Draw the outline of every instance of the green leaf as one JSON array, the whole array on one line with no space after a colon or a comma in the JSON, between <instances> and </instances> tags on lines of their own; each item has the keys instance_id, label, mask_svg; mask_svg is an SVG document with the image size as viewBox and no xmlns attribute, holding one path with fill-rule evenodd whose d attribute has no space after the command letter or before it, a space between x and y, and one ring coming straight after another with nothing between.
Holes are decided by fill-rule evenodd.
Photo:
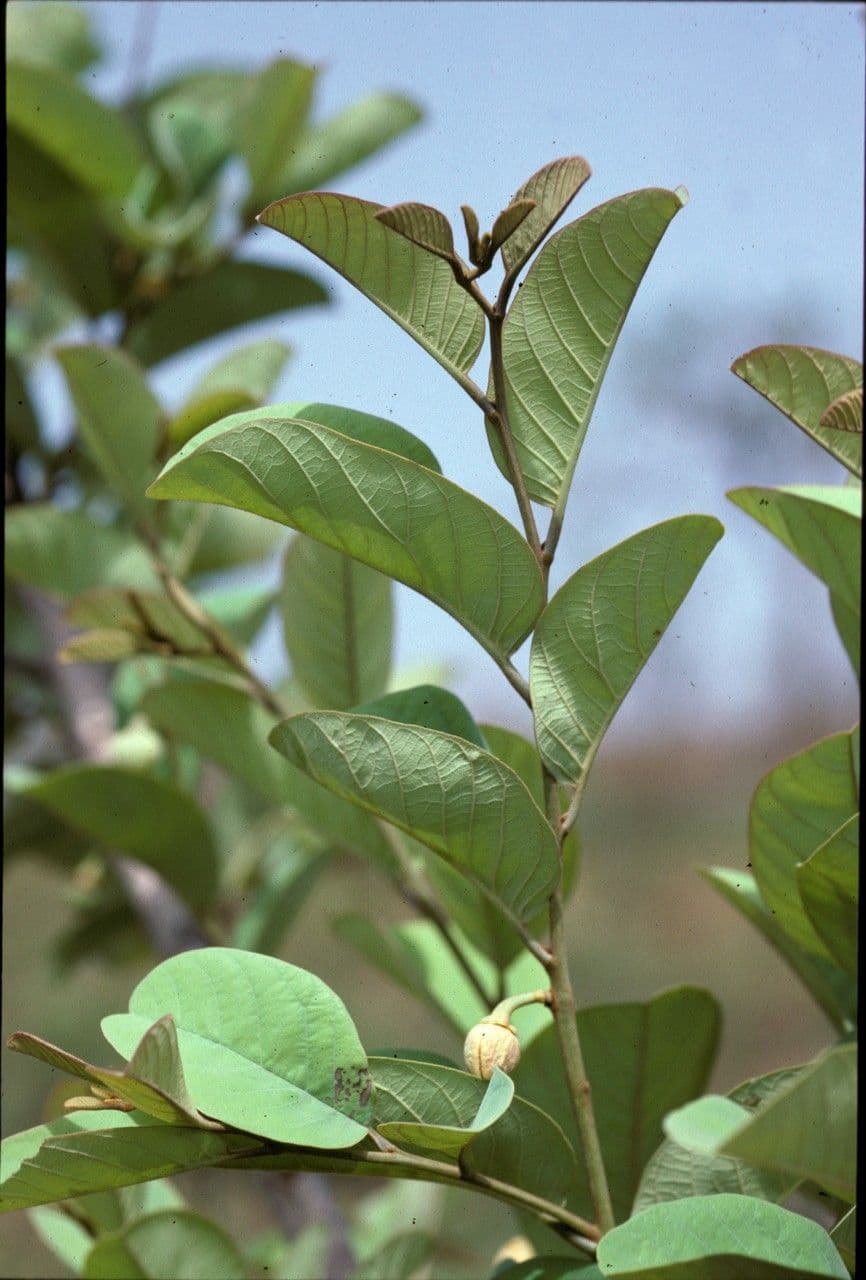
<instances>
[{"instance_id":1,"label":"green leaf","mask_svg":"<svg viewBox=\"0 0 866 1280\"><path fill-rule=\"evenodd\" d=\"M505 1280L603 1280L603 1272L594 1264L584 1265L579 1259L573 1260L567 1256L555 1256L538 1256L518 1264L509 1266L504 1270L494 1271L492 1280L499 1280L500 1275Z\"/></svg>"},{"instance_id":2,"label":"green leaf","mask_svg":"<svg viewBox=\"0 0 866 1280\"><path fill-rule=\"evenodd\" d=\"M590 166L582 156L570 156L549 162L528 179L514 195L511 206L528 199L535 200L535 208L503 244L502 255L505 268L509 275L516 275L562 214L591 174Z\"/></svg>"},{"instance_id":3,"label":"green leaf","mask_svg":"<svg viewBox=\"0 0 866 1280\"><path fill-rule=\"evenodd\" d=\"M188 576L194 577L261 561L285 541L285 530L248 512L225 507L208 507L180 502L171 504L167 513L166 526L174 536L178 553L183 553L184 539L193 525L192 537L194 545L187 562Z\"/></svg>"},{"instance_id":4,"label":"green leaf","mask_svg":"<svg viewBox=\"0 0 866 1280\"><path fill-rule=\"evenodd\" d=\"M368 1064L351 1019L339 998L318 977L275 958L227 948L205 948L170 957L144 978L130 997L130 1012L103 1018L102 1027L107 1039L122 1055L130 1051L152 1020L172 1013L189 1093L198 1109L230 1126L276 1141L322 1149L350 1148L365 1137L371 1113Z\"/></svg>"},{"instance_id":5,"label":"green leaf","mask_svg":"<svg viewBox=\"0 0 866 1280\"><path fill-rule=\"evenodd\" d=\"M65 511L48 503L31 503L7 511L5 521L5 572L9 578L62 599L68 599L93 588L113 585L150 589L158 587L158 579L142 546L125 532L99 523L83 511Z\"/></svg>"},{"instance_id":6,"label":"green leaf","mask_svg":"<svg viewBox=\"0 0 866 1280\"><path fill-rule=\"evenodd\" d=\"M721 1144L720 1151L760 1167L785 1172L814 1182L851 1203L855 1197L856 1164L857 1044L842 1044L826 1051L785 1088L776 1093L738 1130Z\"/></svg>"},{"instance_id":7,"label":"green leaf","mask_svg":"<svg viewBox=\"0 0 866 1280\"><path fill-rule=\"evenodd\" d=\"M181 199L178 203L184 211L177 220L181 224L197 206L194 197L201 194L232 152L229 132L222 120L205 111L193 100L181 92L159 102L146 114L146 127L155 155L163 169L169 174L173 185ZM146 214L141 218L145 225L157 221L147 219ZM130 210L128 204L123 212L129 220Z\"/></svg>"},{"instance_id":8,"label":"green leaf","mask_svg":"<svg viewBox=\"0 0 866 1280\"><path fill-rule=\"evenodd\" d=\"M147 368L221 333L263 318L328 301L328 295L316 281L304 274L249 261L229 261L220 263L203 274L189 278L172 289L169 295L131 325L125 343L126 349Z\"/></svg>"},{"instance_id":9,"label":"green leaf","mask_svg":"<svg viewBox=\"0 0 866 1280\"><path fill-rule=\"evenodd\" d=\"M458 285L448 264L413 244L381 224L374 215L384 206L339 194L313 192L289 197L270 205L257 217L260 224L272 227L312 251L367 296L437 359L452 375L460 377L474 364L482 345L485 327L484 316L477 302Z\"/></svg>"},{"instance_id":10,"label":"green leaf","mask_svg":"<svg viewBox=\"0 0 866 1280\"><path fill-rule=\"evenodd\" d=\"M218 1226L199 1215L185 1209L172 1209L155 1212L128 1224L121 1231L99 1239L87 1257L82 1274L85 1280L118 1280L122 1276L133 1280L246 1280L247 1270L243 1259L232 1239Z\"/></svg>"},{"instance_id":11,"label":"green leaf","mask_svg":"<svg viewBox=\"0 0 866 1280\"><path fill-rule=\"evenodd\" d=\"M427 727L475 744L485 751L489 751L488 744L470 712L459 698L448 690L429 684L424 684L390 693L353 708L356 713L380 718L404 724Z\"/></svg>"},{"instance_id":12,"label":"green leaf","mask_svg":"<svg viewBox=\"0 0 866 1280\"><path fill-rule=\"evenodd\" d=\"M408 1280L424 1266L433 1250L434 1242L431 1237L416 1230L396 1235L371 1256L367 1258L352 1272L350 1280Z\"/></svg>"},{"instance_id":13,"label":"green leaf","mask_svg":"<svg viewBox=\"0 0 866 1280\"><path fill-rule=\"evenodd\" d=\"M71 3L54 3L41 0L41 3L19 3L8 6L6 16L6 56L9 61L22 62L41 67L54 67L73 74L79 73L101 58L101 50L92 37L90 14L79 6Z\"/></svg>"},{"instance_id":14,"label":"green leaf","mask_svg":"<svg viewBox=\"0 0 866 1280\"><path fill-rule=\"evenodd\" d=\"M108 1089L132 1108L165 1123L220 1130L221 1125L207 1119L196 1109L187 1092L173 1019L168 1014L148 1028L123 1070L95 1067L72 1054L28 1033L15 1032L8 1042L8 1048L44 1061L50 1066Z\"/></svg>"},{"instance_id":15,"label":"green leaf","mask_svg":"<svg viewBox=\"0 0 866 1280\"><path fill-rule=\"evenodd\" d=\"M246 209L252 211L285 192L281 190L281 175L290 161L309 112L317 72L315 68L287 58L281 58L274 61L249 80L234 128L235 147L246 163L251 185L245 204Z\"/></svg>"},{"instance_id":16,"label":"green leaf","mask_svg":"<svg viewBox=\"0 0 866 1280\"><path fill-rule=\"evenodd\" d=\"M633 192L609 201L557 233L540 251L506 317L502 333L505 409L530 498L562 511L595 402L615 344L638 285L667 226L685 202L677 192L652 189ZM508 469L496 432L488 425L488 437L498 465L506 476ZM524 222L515 239L534 222L538 209Z\"/></svg>"},{"instance_id":17,"label":"green leaf","mask_svg":"<svg viewBox=\"0 0 866 1280\"><path fill-rule=\"evenodd\" d=\"M577 1161L570 1143L551 1116L517 1095L499 1122L476 1136L463 1153L461 1164L474 1172L494 1177L561 1205L573 1206L572 1190L577 1174ZM374 1081L374 1114L377 1127L384 1123L407 1122L426 1125L468 1127L476 1117L485 1093L485 1083L465 1072L435 1064L371 1056L370 1065Z\"/></svg>"},{"instance_id":18,"label":"green leaf","mask_svg":"<svg viewBox=\"0 0 866 1280\"><path fill-rule=\"evenodd\" d=\"M229 418L205 430L170 460L148 492L149 496L207 502L242 508L295 528L420 591L458 619L499 660L522 643L542 606L543 588L536 560L518 531L490 507L426 467L356 439L309 419L284 417L285 407L276 406ZM367 432L366 416L341 410L345 423L358 433Z\"/></svg>"},{"instance_id":19,"label":"green leaf","mask_svg":"<svg viewBox=\"0 0 866 1280\"><path fill-rule=\"evenodd\" d=\"M512 921L526 922L541 909L556 882L558 858L554 833L522 782L512 770L473 744L436 731L360 715L322 712L296 716L279 724L269 736L274 747L328 789L389 821L437 852L479 887Z\"/></svg>"},{"instance_id":20,"label":"green leaf","mask_svg":"<svg viewBox=\"0 0 866 1280\"><path fill-rule=\"evenodd\" d=\"M326 855L310 855L299 850L289 839L271 845L260 880L253 892L249 904L237 919L231 934L231 944L237 948L274 954L330 861Z\"/></svg>"},{"instance_id":21,"label":"green leaf","mask_svg":"<svg viewBox=\"0 0 866 1280\"><path fill-rule=\"evenodd\" d=\"M762 899L755 880L750 874L723 867L706 867L698 869L706 880L737 910L757 928L762 935L786 961L804 984L835 1027L841 1032L853 1028L856 1022L857 991L855 983L828 958L824 959L798 945L768 910Z\"/></svg>"},{"instance_id":22,"label":"green leaf","mask_svg":"<svg viewBox=\"0 0 866 1280\"><path fill-rule=\"evenodd\" d=\"M655 1151L645 1166L632 1210L632 1216L653 1204L692 1196L724 1193L742 1194L778 1202L788 1195L798 1180L794 1176L756 1169L742 1160L688 1149L667 1137ZM799 1075L802 1068L786 1068L746 1082L734 1089L723 1102L739 1103L745 1118L760 1104Z\"/></svg>"},{"instance_id":23,"label":"green leaf","mask_svg":"<svg viewBox=\"0 0 866 1280\"><path fill-rule=\"evenodd\" d=\"M856 475L862 475L862 436L842 434L821 424L821 416L837 398L856 387L862 387L862 365L854 359L816 348L794 345L764 345L756 348L733 361L732 371L772 403L835 458Z\"/></svg>"},{"instance_id":24,"label":"green leaf","mask_svg":"<svg viewBox=\"0 0 866 1280\"><path fill-rule=\"evenodd\" d=\"M368 815L359 812L355 806L335 800L271 749L267 739L275 720L246 693L214 680L180 676L146 693L141 706L153 725L166 734L188 744L242 780L269 801L293 806L312 827L338 841L341 846L359 851L380 867L393 868L393 855L380 829Z\"/></svg>"},{"instance_id":25,"label":"green leaf","mask_svg":"<svg viewBox=\"0 0 866 1280\"><path fill-rule=\"evenodd\" d=\"M421 1121L405 1120L378 1123L378 1130L385 1139L402 1147L414 1148L456 1159L476 1136L497 1122L510 1107L514 1094L514 1085L510 1077L496 1067L474 1117L466 1124L433 1124Z\"/></svg>"},{"instance_id":26,"label":"green leaf","mask_svg":"<svg viewBox=\"0 0 866 1280\"><path fill-rule=\"evenodd\" d=\"M377 221L395 231L410 242L432 253L448 262L456 261L452 231L449 221L441 211L429 205L412 202L407 202L381 209L374 215Z\"/></svg>"},{"instance_id":27,"label":"green leaf","mask_svg":"<svg viewBox=\"0 0 866 1280\"><path fill-rule=\"evenodd\" d=\"M251 1155L263 1150L261 1143L245 1134L211 1132L159 1124L138 1112L82 1112L37 1127L4 1140L0 1149L0 1211L5 1212L165 1177L193 1168L210 1166L235 1155Z\"/></svg>"},{"instance_id":28,"label":"green leaf","mask_svg":"<svg viewBox=\"0 0 866 1280\"><path fill-rule=\"evenodd\" d=\"M215 652L210 641L166 595L155 592L143 592L113 588L96 588L77 597L66 610L67 619L73 626L128 633L135 641L138 651L168 654L173 652L197 655L211 655ZM218 622L213 618L214 627L227 639ZM78 637L64 647L68 651Z\"/></svg>"},{"instance_id":29,"label":"green leaf","mask_svg":"<svg viewBox=\"0 0 866 1280\"><path fill-rule=\"evenodd\" d=\"M863 390L861 386L843 394L833 401L822 414L819 424L822 428L839 431L863 433Z\"/></svg>"},{"instance_id":30,"label":"green leaf","mask_svg":"<svg viewBox=\"0 0 866 1280\"><path fill-rule=\"evenodd\" d=\"M10 127L7 133L8 184L7 189L7 236L10 245L21 248L48 273L55 295L54 304L61 313L73 304L87 316L97 316L117 303L116 288L112 273L112 250L93 196L69 177L64 169L14 128Z\"/></svg>"},{"instance_id":31,"label":"green leaf","mask_svg":"<svg viewBox=\"0 0 866 1280\"><path fill-rule=\"evenodd\" d=\"M198 599L214 620L232 636L236 642L244 646L248 645L254 640L275 604L275 593L266 587L240 586L212 589L199 593Z\"/></svg>"},{"instance_id":32,"label":"green leaf","mask_svg":"<svg viewBox=\"0 0 866 1280\"><path fill-rule=\"evenodd\" d=\"M280 600L284 640L293 675L315 706L345 709L380 693L386 687L391 661L393 622L392 583L387 577L332 548L299 533L291 540L284 556Z\"/></svg>"},{"instance_id":33,"label":"green leaf","mask_svg":"<svg viewBox=\"0 0 866 1280\"><path fill-rule=\"evenodd\" d=\"M459 1035L463 1036L488 1010L483 1007L476 991L431 922L418 920L383 926L359 914L349 913L332 920L332 928L338 937L352 946L372 965L413 996L432 1006Z\"/></svg>"},{"instance_id":34,"label":"green leaf","mask_svg":"<svg viewBox=\"0 0 866 1280\"><path fill-rule=\"evenodd\" d=\"M153 461L162 415L161 409L136 363L121 351L97 343L55 348L55 353L64 373L76 413L79 435L106 482L133 512L141 512L145 506L144 490L153 478Z\"/></svg>"},{"instance_id":35,"label":"green leaf","mask_svg":"<svg viewBox=\"0 0 866 1280\"><path fill-rule=\"evenodd\" d=\"M723 1194L697 1197L651 1206L606 1234L599 1243L597 1257L602 1274L630 1280L741 1280L748 1274L749 1280L826 1280L847 1277L847 1272L826 1232L817 1223L762 1200L737 1195Z\"/></svg>"},{"instance_id":36,"label":"green leaf","mask_svg":"<svg viewBox=\"0 0 866 1280\"><path fill-rule=\"evenodd\" d=\"M847 822L803 863L796 867L796 880L805 910L816 932L831 955L842 968L855 977L857 972L857 919L859 888L859 814Z\"/></svg>"},{"instance_id":37,"label":"green leaf","mask_svg":"<svg viewBox=\"0 0 866 1280\"><path fill-rule=\"evenodd\" d=\"M99 195L123 196L132 185L144 158L134 133L121 114L93 98L83 90L69 74L56 68L11 61L7 63L7 121L48 154L77 181Z\"/></svg>"},{"instance_id":38,"label":"green leaf","mask_svg":"<svg viewBox=\"0 0 866 1280\"><path fill-rule=\"evenodd\" d=\"M770 531L829 587L836 600L860 617L861 517L862 499L861 490L845 486L788 486L781 488L747 488L729 491L727 497Z\"/></svg>"},{"instance_id":39,"label":"green leaf","mask_svg":"<svg viewBox=\"0 0 866 1280\"><path fill-rule=\"evenodd\" d=\"M297 145L296 152L282 177L281 185L287 193L316 190L333 177L351 168L376 153L422 119L422 112L414 102L400 95L387 93L374 93L358 101L321 124L310 126Z\"/></svg>"},{"instance_id":40,"label":"green leaf","mask_svg":"<svg viewBox=\"0 0 866 1280\"><path fill-rule=\"evenodd\" d=\"M508 239L514 235L520 226L536 207L536 202L532 199L515 199L501 211L495 220L490 233L490 244L491 250L494 254Z\"/></svg>"},{"instance_id":41,"label":"green leaf","mask_svg":"<svg viewBox=\"0 0 866 1280\"><path fill-rule=\"evenodd\" d=\"M852 1274L855 1270L856 1234L856 1206L854 1206L838 1221L830 1234L832 1240Z\"/></svg>"},{"instance_id":42,"label":"green leaf","mask_svg":"<svg viewBox=\"0 0 866 1280\"><path fill-rule=\"evenodd\" d=\"M620 1220L629 1214L645 1163L663 1138L662 1119L676 1106L699 1094L707 1079L716 1051L721 1013L711 994L695 987L680 987L657 995L646 1003L617 1004L579 1010L577 1021L587 1074L591 1085L595 1115L616 1217ZM556 1029L551 1025L526 1047L514 1075L519 1095L543 1106L570 1134L574 1128L573 1113L562 1075ZM575 1185L573 1202L580 1213L593 1213L585 1171L582 1165Z\"/></svg>"},{"instance_id":43,"label":"green leaf","mask_svg":"<svg viewBox=\"0 0 866 1280\"><path fill-rule=\"evenodd\" d=\"M426 855L427 871L450 916L496 966L500 971L505 970L521 951L522 943L510 923L487 897L466 883L463 877L440 859ZM546 809L542 776L542 761L535 747L519 735L495 726L483 726L480 731L486 749L518 774L542 812ZM563 851L565 892L572 889L578 850L577 832L573 828L565 842ZM536 936L544 934L548 926L548 912L545 907L528 926Z\"/></svg>"},{"instance_id":44,"label":"green leaf","mask_svg":"<svg viewBox=\"0 0 866 1280\"><path fill-rule=\"evenodd\" d=\"M842 733L822 740L782 763L765 776L754 793L749 816L750 861L764 902L778 923L795 943L825 960L830 956L802 904L797 879L797 865L805 860L859 811L858 788L853 766L856 748L852 733Z\"/></svg>"},{"instance_id":45,"label":"green leaf","mask_svg":"<svg viewBox=\"0 0 866 1280\"><path fill-rule=\"evenodd\" d=\"M830 602L835 624L858 681L860 680L860 660L861 636L860 611L852 609L831 592Z\"/></svg>"},{"instance_id":46,"label":"green leaf","mask_svg":"<svg viewBox=\"0 0 866 1280\"><path fill-rule=\"evenodd\" d=\"M31 1226L42 1243L75 1275L80 1275L86 1258L93 1244L93 1235L63 1208L40 1206L28 1211L27 1216Z\"/></svg>"},{"instance_id":47,"label":"green leaf","mask_svg":"<svg viewBox=\"0 0 866 1280\"><path fill-rule=\"evenodd\" d=\"M578 782L589 769L604 734L618 708L695 579L703 563L722 534L722 526L713 517L687 516L670 520L634 535L577 571L556 594L542 614L535 632L529 666L538 746L547 767L563 782Z\"/></svg>"},{"instance_id":48,"label":"green leaf","mask_svg":"<svg viewBox=\"0 0 866 1280\"><path fill-rule=\"evenodd\" d=\"M235 350L212 366L198 382L182 406L166 425L166 439L173 449L180 447L205 427L229 414L261 405L279 377L291 352L287 344L271 339L262 339Z\"/></svg>"},{"instance_id":49,"label":"green leaf","mask_svg":"<svg viewBox=\"0 0 866 1280\"><path fill-rule=\"evenodd\" d=\"M212 898L217 888L218 871L217 856L210 827L194 799L173 784L135 771L105 765L73 764L54 770L26 788L25 795L50 809L74 829L107 846L130 855L152 867L190 903L199 906Z\"/></svg>"}]
</instances>

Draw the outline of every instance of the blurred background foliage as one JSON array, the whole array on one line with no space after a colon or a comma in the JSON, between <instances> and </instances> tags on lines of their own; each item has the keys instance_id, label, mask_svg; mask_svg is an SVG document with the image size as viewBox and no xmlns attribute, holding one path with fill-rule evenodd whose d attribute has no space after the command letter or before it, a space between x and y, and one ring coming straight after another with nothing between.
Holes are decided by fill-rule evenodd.
<instances>
[{"instance_id":1,"label":"blurred background foliage","mask_svg":"<svg viewBox=\"0 0 866 1280\"><path fill-rule=\"evenodd\" d=\"M77 757L195 786L214 825L224 867L223 894L210 921L214 935L275 953L318 974L343 997L368 1047L400 1043L459 1056L458 1036L363 960L330 923L350 911L396 921L408 915L405 900L355 854L326 846L277 807L264 812L252 786L226 777L182 742L164 742L140 712L142 695L163 677L168 653L192 670L214 669L156 594L158 584L138 544L136 519L150 520L205 604L239 646L246 646L301 706L306 698L274 659L284 532L218 508L208 517L165 503L157 514L135 511L135 475L151 478L161 459L210 421L273 399L275 386L305 396L304 378L282 368L305 343L306 311L330 300L318 274L272 266L245 257L255 213L272 198L316 187L351 188L353 167L369 163L422 119L419 105L397 92L375 92L322 120L316 109L317 70L285 56L261 68L202 66L109 104L89 94L86 75L101 57L98 27L81 4L13 3L7 9L9 199L7 289L6 587L4 1035L23 1025L100 1062L99 1017L123 1004L160 949L152 921L131 907L122 867L99 843L28 796L36 773ZM747 807L758 778L778 760L839 725L839 702L800 687L787 667L763 674L766 714L741 735L668 731L663 709L636 743L616 732L598 763L580 833L585 856L579 903L571 903L571 947L580 1004L637 999L683 981L710 986L727 1012L722 1047L710 1087L723 1093L747 1076L811 1058L827 1042L828 1026L775 954L692 870L704 861L745 868ZM270 1276L318 1273L328 1233L302 1224L337 1215L361 1257L372 1257L401 1220L409 1228L449 1226L434 1262L438 1277L479 1275L515 1224L503 1207L475 1198L467 1215L440 1189L341 1183L320 1203L315 1179L278 1198L256 1178L206 1171L183 1179L182 1195L240 1239ZM668 403L686 397L715 481L744 477L760 437L764 474L777 463L815 479L815 451L777 424L761 403L702 395L702 377L714 316L707 310L639 328L630 339L628 386L634 412L658 424ZM56 1113L62 1100L48 1073L4 1052L3 1131L12 1133ZM148 391L144 372L228 332L234 347L202 374L182 401L167 407ZM21 1214L0 1223L0 1273L21 1276L68 1275ZM66 344L81 342L112 367L114 399L128 417L112 451L93 424L106 416ZM63 371L76 427L54 432L43 386ZM475 717L526 731L513 701L486 693ZM391 678L400 686L443 677L432 650ZM763 588L796 609L788 561ZM669 648L648 683L682 669L681 652ZM786 315L766 315L763 330L784 342ZM268 336L252 341L235 329L265 319ZM101 592L112 581L138 593L131 617L128 597ZM787 310L808 314L813 300L804 295ZM139 460L129 446L132 437L150 442ZM73 664L58 665L55 652L65 645Z\"/></svg>"}]
</instances>

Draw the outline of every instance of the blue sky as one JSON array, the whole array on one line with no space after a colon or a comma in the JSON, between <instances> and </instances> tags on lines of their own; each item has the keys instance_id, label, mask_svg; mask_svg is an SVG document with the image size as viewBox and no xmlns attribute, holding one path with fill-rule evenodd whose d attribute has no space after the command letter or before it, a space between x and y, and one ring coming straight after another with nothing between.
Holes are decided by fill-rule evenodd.
<instances>
[{"instance_id":1,"label":"blue sky","mask_svg":"<svg viewBox=\"0 0 866 1280\"><path fill-rule=\"evenodd\" d=\"M727 371L733 357L764 341L800 341L856 355L862 346L863 6L846 4L484 3L443 2L195 3L146 0L153 37L143 77L147 85L191 64L222 63L254 68L277 56L294 56L322 67L315 113L323 118L375 89L399 90L415 98L426 112L424 122L384 154L337 180L338 190L387 203L414 198L437 206L459 224L459 204L471 203L487 226L526 176L557 155L581 153L594 173L573 206L574 216L617 194L643 186L687 186L691 202L672 225L647 273L611 365L579 466L553 585L589 558L645 525L691 510L718 514L729 530L623 710L620 732L657 733L661 717L688 733L774 718L786 688L803 684L818 705L855 709L857 693L819 584L724 498L724 488L751 483L837 482L842 471ZM335 306L255 328L293 341L296 352L276 398L318 398L389 416L425 438L450 476L517 520L513 499L488 455L478 412L438 365L353 289L277 234L262 228L246 241L245 256L305 267L331 287ZM473 712L522 722L517 702L492 664L454 622L419 597L400 589L397 659L408 667L444 657ZM129 82L140 3L97 0L86 5L111 55L90 84L102 96L117 97ZM169 401L179 399L205 365L238 342L237 334L162 367L156 387Z\"/></svg>"}]
</instances>

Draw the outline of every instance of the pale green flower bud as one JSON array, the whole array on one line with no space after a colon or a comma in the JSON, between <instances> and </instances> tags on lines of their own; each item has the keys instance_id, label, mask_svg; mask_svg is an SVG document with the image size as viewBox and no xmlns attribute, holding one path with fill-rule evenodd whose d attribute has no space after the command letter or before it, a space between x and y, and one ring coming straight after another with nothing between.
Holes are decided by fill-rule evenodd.
<instances>
[{"instance_id":1,"label":"pale green flower bud","mask_svg":"<svg viewBox=\"0 0 866 1280\"><path fill-rule=\"evenodd\" d=\"M497 1067L509 1074L518 1064L520 1057L520 1045L515 1028L510 1024L483 1020L469 1030L464 1046L464 1060L469 1071L478 1078L489 1080Z\"/></svg>"}]
</instances>

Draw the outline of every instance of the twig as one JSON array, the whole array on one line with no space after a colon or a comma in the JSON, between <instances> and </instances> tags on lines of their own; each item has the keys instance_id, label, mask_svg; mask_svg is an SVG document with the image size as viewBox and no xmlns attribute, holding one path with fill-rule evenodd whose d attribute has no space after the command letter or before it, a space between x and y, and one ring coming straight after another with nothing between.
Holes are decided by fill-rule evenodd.
<instances>
[{"instance_id":1,"label":"twig","mask_svg":"<svg viewBox=\"0 0 866 1280\"><path fill-rule=\"evenodd\" d=\"M568 965L563 909L562 875L550 900L551 956L548 967L554 999L553 1013L566 1080L579 1135L594 1209L600 1231L604 1233L615 1225L611 1198L593 1108L590 1083L586 1072L576 1019L576 1005ZM563 834L560 830L558 784L552 774L544 769L544 780L549 820L558 834L561 869Z\"/></svg>"}]
</instances>

